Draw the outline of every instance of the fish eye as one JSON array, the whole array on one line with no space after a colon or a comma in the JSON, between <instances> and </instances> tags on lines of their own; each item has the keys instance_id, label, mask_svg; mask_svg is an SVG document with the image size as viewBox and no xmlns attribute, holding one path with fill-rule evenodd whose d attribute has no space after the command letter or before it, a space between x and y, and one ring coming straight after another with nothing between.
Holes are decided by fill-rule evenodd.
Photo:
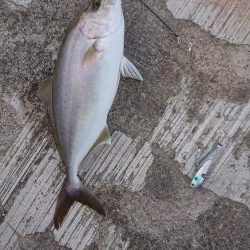
<instances>
[{"instance_id":1,"label":"fish eye","mask_svg":"<svg viewBox=\"0 0 250 250\"><path fill-rule=\"evenodd\" d=\"M193 188L197 186L193 183L192 182L190 186Z\"/></svg>"},{"instance_id":2,"label":"fish eye","mask_svg":"<svg viewBox=\"0 0 250 250\"><path fill-rule=\"evenodd\" d=\"M198 179L197 175L195 178L194 176L194 180L198 180Z\"/></svg>"},{"instance_id":3,"label":"fish eye","mask_svg":"<svg viewBox=\"0 0 250 250\"><path fill-rule=\"evenodd\" d=\"M93 7L96 11L97 10L100 8L101 4L101 0L93 0Z\"/></svg>"}]
</instances>

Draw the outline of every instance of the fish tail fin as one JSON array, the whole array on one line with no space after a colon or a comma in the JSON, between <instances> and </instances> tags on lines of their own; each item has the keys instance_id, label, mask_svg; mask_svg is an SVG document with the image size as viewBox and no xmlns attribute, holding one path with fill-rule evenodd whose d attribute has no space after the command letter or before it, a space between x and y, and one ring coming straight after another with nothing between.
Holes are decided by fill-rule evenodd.
<instances>
[{"instance_id":1,"label":"fish tail fin","mask_svg":"<svg viewBox=\"0 0 250 250\"><path fill-rule=\"evenodd\" d=\"M76 201L88 206L100 214L106 217L106 213L104 208L102 204L97 197L93 194L80 182L80 185L77 185L77 187L71 186L65 179L65 181L59 194L55 211L54 216L54 225L56 229L59 229L70 209L74 202Z\"/></svg>"}]
</instances>

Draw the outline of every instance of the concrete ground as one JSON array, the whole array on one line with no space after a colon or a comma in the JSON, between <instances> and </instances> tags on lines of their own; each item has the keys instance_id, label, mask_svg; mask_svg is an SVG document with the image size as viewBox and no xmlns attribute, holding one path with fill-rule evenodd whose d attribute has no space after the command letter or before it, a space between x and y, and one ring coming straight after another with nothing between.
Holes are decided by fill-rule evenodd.
<instances>
[{"instance_id":1,"label":"concrete ground","mask_svg":"<svg viewBox=\"0 0 250 250\"><path fill-rule=\"evenodd\" d=\"M0 170L0 249L173 249L249 249L250 240L250 90L249 3L242 1L210 1L162 0L122 1L126 23L125 44L125 54L140 70L144 78L144 83L122 78L115 102L109 115L108 123L112 133L113 145L100 147L88 156L79 172L83 180L105 203L109 215L104 220L87 208L77 204L73 207L61 229L57 231L53 228L52 219L56 199L64 177L64 170L54 145L46 109L36 95L36 91L53 73L58 52L67 27L81 7L84 1L58 0L0 0L1 41L1 93ZM190 178L196 171L195 162L218 143L223 143L223 149L214 163L208 179L202 188L196 190L190 189Z\"/></svg>"}]
</instances>

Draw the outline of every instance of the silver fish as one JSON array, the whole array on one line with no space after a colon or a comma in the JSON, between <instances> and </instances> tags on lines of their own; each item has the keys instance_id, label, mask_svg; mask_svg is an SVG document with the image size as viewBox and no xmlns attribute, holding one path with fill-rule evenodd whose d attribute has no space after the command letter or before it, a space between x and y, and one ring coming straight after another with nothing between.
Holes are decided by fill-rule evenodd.
<instances>
[{"instance_id":1,"label":"silver fish","mask_svg":"<svg viewBox=\"0 0 250 250\"><path fill-rule=\"evenodd\" d=\"M200 166L200 168L193 178L192 179L191 183L191 187L196 188L202 185L202 184L205 180L207 178L207 174L214 160L218 154L222 147L222 146L223 145L219 144L209 152L198 162L198 166Z\"/></svg>"},{"instance_id":2,"label":"silver fish","mask_svg":"<svg viewBox=\"0 0 250 250\"><path fill-rule=\"evenodd\" d=\"M79 166L90 151L100 144L106 143L111 144L110 135L106 120L110 109L115 97L119 83L120 75L143 81L142 76L136 68L128 59L123 56L124 40L124 21L122 9L121 0L93 0L89 2L88 9L83 11L70 27L60 51L52 84L45 85L40 95L49 107L49 113L56 142L60 156L66 168L66 178L62 188L59 194L54 217L54 223L56 230L60 227L72 204L76 201L88 206L102 215L107 215L102 204L82 183L77 175Z\"/></svg>"}]
</instances>

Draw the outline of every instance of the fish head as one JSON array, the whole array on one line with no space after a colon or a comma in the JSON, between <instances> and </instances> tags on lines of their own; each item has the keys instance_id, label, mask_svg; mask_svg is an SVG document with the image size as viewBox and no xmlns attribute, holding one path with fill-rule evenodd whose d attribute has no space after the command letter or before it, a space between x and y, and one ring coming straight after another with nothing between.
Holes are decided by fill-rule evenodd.
<instances>
[{"instance_id":1,"label":"fish head","mask_svg":"<svg viewBox=\"0 0 250 250\"><path fill-rule=\"evenodd\" d=\"M87 13L83 13L78 20L77 25L83 35L89 37L87 38L93 39L104 38L117 31L120 27L124 25L122 9L121 0L93 0L88 9Z\"/></svg>"},{"instance_id":2,"label":"fish head","mask_svg":"<svg viewBox=\"0 0 250 250\"><path fill-rule=\"evenodd\" d=\"M191 187L196 188L198 187L203 183L204 179L202 176L196 175L195 175L192 180L191 183Z\"/></svg>"}]
</instances>

